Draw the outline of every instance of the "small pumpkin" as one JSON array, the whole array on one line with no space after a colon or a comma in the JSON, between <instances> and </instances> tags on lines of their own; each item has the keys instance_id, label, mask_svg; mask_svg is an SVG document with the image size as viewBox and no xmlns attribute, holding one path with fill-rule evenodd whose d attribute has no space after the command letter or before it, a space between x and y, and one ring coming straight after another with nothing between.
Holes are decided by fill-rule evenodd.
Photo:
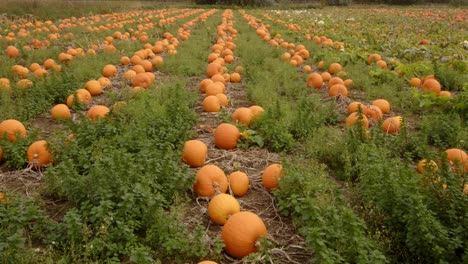
<instances>
[{"instance_id":1,"label":"small pumpkin","mask_svg":"<svg viewBox=\"0 0 468 264\"><path fill-rule=\"evenodd\" d=\"M226 177L224 173L218 166L214 165L205 165L197 171L196 177L196 181L193 187L195 194L199 196L210 197L216 194L217 192L224 193L228 190L228 182Z\"/></svg>"},{"instance_id":2,"label":"small pumpkin","mask_svg":"<svg viewBox=\"0 0 468 264\"><path fill-rule=\"evenodd\" d=\"M249 126L251 122L253 117L253 113L251 109L244 107L242 107L235 110L232 116L232 121L235 122L239 122L245 124L243 125Z\"/></svg>"},{"instance_id":3,"label":"small pumpkin","mask_svg":"<svg viewBox=\"0 0 468 264\"><path fill-rule=\"evenodd\" d=\"M209 79L206 79L202 80L199 84L199 90L201 93L205 93L206 89L206 87L214 83L213 80Z\"/></svg>"},{"instance_id":4,"label":"small pumpkin","mask_svg":"<svg viewBox=\"0 0 468 264\"><path fill-rule=\"evenodd\" d=\"M315 87L313 88L320 89L323 85L323 80L322 76L318 73L311 73L308 77L307 81L307 85L310 87Z\"/></svg>"},{"instance_id":5,"label":"small pumpkin","mask_svg":"<svg viewBox=\"0 0 468 264\"><path fill-rule=\"evenodd\" d=\"M221 94L216 94L216 96L218 99L221 106L227 107L229 104L228 98L226 94L220 93Z\"/></svg>"},{"instance_id":6,"label":"small pumpkin","mask_svg":"<svg viewBox=\"0 0 468 264\"><path fill-rule=\"evenodd\" d=\"M221 237L225 245L226 252L230 255L237 258L241 258L258 251L256 243L259 238L267 235L267 229L262 219L257 215L251 212L244 211L232 215L226 222L222 230Z\"/></svg>"},{"instance_id":7,"label":"small pumpkin","mask_svg":"<svg viewBox=\"0 0 468 264\"><path fill-rule=\"evenodd\" d=\"M249 188L249 180L248 175L244 173L239 171L235 171L228 176L229 184L233 194L236 196L240 197L244 196L247 192Z\"/></svg>"},{"instance_id":8,"label":"small pumpkin","mask_svg":"<svg viewBox=\"0 0 468 264\"><path fill-rule=\"evenodd\" d=\"M235 148L240 137L240 133L237 127L233 125L227 123L223 123L216 128L214 138L215 136L215 143L216 147L223 149L229 150Z\"/></svg>"},{"instance_id":9,"label":"small pumpkin","mask_svg":"<svg viewBox=\"0 0 468 264\"><path fill-rule=\"evenodd\" d=\"M87 115L93 122L95 122L99 120L104 118L110 111L111 110L107 107L102 105L94 105L88 110Z\"/></svg>"},{"instance_id":10,"label":"small pumpkin","mask_svg":"<svg viewBox=\"0 0 468 264\"><path fill-rule=\"evenodd\" d=\"M363 127L367 129L369 127L369 123L368 119L364 114L360 115L358 112L353 112L355 113L351 113L346 120L346 127L351 127L356 123L361 123Z\"/></svg>"},{"instance_id":11,"label":"small pumpkin","mask_svg":"<svg viewBox=\"0 0 468 264\"><path fill-rule=\"evenodd\" d=\"M201 141L197 140L190 140L185 142L183 150L182 159L185 163L192 167L200 167L204 165L206 160L206 156L208 151L206 144Z\"/></svg>"},{"instance_id":12,"label":"small pumpkin","mask_svg":"<svg viewBox=\"0 0 468 264\"><path fill-rule=\"evenodd\" d=\"M19 121L14 119L7 119L0 123L0 137L2 137L6 134L8 136L8 140L11 142L15 142L17 139L17 135L22 136L20 137L25 137L27 133L26 130L25 126Z\"/></svg>"},{"instance_id":13,"label":"small pumpkin","mask_svg":"<svg viewBox=\"0 0 468 264\"><path fill-rule=\"evenodd\" d=\"M390 117L384 120L383 124L382 125L382 129L385 133L392 134L397 133L400 131L401 127L401 122L402 118L400 116L396 116L394 117Z\"/></svg>"},{"instance_id":14,"label":"small pumpkin","mask_svg":"<svg viewBox=\"0 0 468 264\"><path fill-rule=\"evenodd\" d=\"M219 99L218 97L214 95L210 95L205 97L202 103L203 107L203 110L206 112L219 112L221 108L221 104Z\"/></svg>"},{"instance_id":15,"label":"small pumpkin","mask_svg":"<svg viewBox=\"0 0 468 264\"><path fill-rule=\"evenodd\" d=\"M367 108L367 106L366 106L360 102L353 102L349 104L347 108L349 114L360 111L359 110L359 108L361 108L361 112L364 113L366 112Z\"/></svg>"},{"instance_id":16,"label":"small pumpkin","mask_svg":"<svg viewBox=\"0 0 468 264\"><path fill-rule=\"evenodd\" d=\"M425 80L421 88L422 91L425 92L433 92L437 94L440 94L441 90L441 86L439 82L437 80L433 79L428 79L426 80Z\"/></svg>"},{"instance_id":17,"label":"small pumpkin","mask_svg":"<svg viewBox=\"0 0 468 264\"><path fill-rule=\"evenodd\" d=\"M348 95L348 91L346 87L342 84L335 84L329 88L329 96L334 97L332 96L337 96L339 94L346 97Z\"/></svg>"},{"instance_id":18,"label":"small pumpkin","mask_svg":"<svg viewBox=\"0 0 468 264\"><path fill-rule=\"evenodd\" d=\"M102 86L100 82L96 80L89 80L85 85L85 89L88 90L91 95L94 96L101 94L102 94L103 91Z\"/></svg>"},{"instance_id":19,"label":"small pumpkin","mask_svg":"<svg viewBox=\"0 0 468 264\"><path fill-rule=\"evenodd\" d=\"M92 97L90 93L85 89L79 89L76 91L77 99L78 101L83 103L87 104L91 103L92 99ZM75 99L73 94L67 98L67 105L68 107L72 107Z\"/></svg>"},{"instance_id":20,"label":"small pumpkin","mask_svg":"<svg viewBox=\"0 0 468 264\"><path fill-rule=\"evenodd\" d=\"M29 163L36 165L42 166L46 166L50 164L51 158L51 154L49 150L48 149L48 145L47 141L43 140L40 140L33 143L28 147L27 151L27 155Z\"/></svg>"},{"instance_id":21,"label":"small pumpkin","mask_svg":"<svg viewBox=\"0 0 468 264\"><path fill-rule=\"evenodd\" d=\"M102 71L102 75L105 77L112 77L116 75L117 73L117 68L113 65L109 64L105 66Z\"/></svg>"},{"instance_id":22,"label":"small pumpkin","mask_svg":"<svg viewBox=\"0 0 468 264\"><path fill-rule=\"evenodd\" d=\"M271 190L277 188L279 184L279 180L282 175L282 168L283 168L281 164L270 164L264 171L262 175L262 184L269 190Z\"/></svg>"},{"instance_id":23,"label":"small pumpkin","mask_svg":"<svg viewBox=\"0 0 468 264\"><path fill-rule=\"evenodd\" d=\"M419 162L418 163L417 167L417 171L422 174L425 174L426 172L426 168L429 169L431 173L435 173L438 169L438 167L435 161L431 160L429 162L425 159L424 159Z\"/></svg>"},{"instance_id":24,"label":"small pumpkin","mask_svg":"<svg viewBox=\"0 0 468 264\"><path fill-rule=\"evenodd\" d=\"M65 104L58 104L53 107L52 108L50 112L52 117L55 119L70 119L71 117L71 113L69 107Z\"/></svg>"},{"instance_id":25,"label":"small pumpkin","mask_svg":"<svg viewBox=\"0 0 468 264\"><path fill-rule=\"evenodd\" d=\"M372 105L379 107L382 113L385 114L389 114L390 112L390 104L387 100L383 99L377 99L372 102Z\"/></svg>"},{"instance_id":26,"label":"small pumpkin","mask_svg":"<svg viewBox=\"0 0 468 264\"><path fill-rule=\"evenodd\" d=\"M208 215L212 221L219 225L224 225L229 218L236 213L240 212L240 205L238 201L232 196L224 193L220 193L211 200L208 205Z\"/></svg>"}]
</instances>

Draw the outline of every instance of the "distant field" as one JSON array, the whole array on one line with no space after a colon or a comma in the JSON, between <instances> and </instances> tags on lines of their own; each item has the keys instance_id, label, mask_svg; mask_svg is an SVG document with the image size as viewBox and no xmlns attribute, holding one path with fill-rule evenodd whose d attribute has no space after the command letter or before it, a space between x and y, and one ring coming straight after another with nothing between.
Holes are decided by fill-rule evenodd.
<instances>
[{"instance_id":1,"label":"distant field","mask_svg":"<svg viewBox=\"0 0 468 264\"><path fill-rule=\"evenodd\" d=\"M0 2L0 239L0 263L420 263L466 263L468 259L468 53L468 10L443 5L400 7L362 5L308 8L318 3L279 4L269 8L225 8L170 1L5 1Z\"/></svg>"}]
</instances>

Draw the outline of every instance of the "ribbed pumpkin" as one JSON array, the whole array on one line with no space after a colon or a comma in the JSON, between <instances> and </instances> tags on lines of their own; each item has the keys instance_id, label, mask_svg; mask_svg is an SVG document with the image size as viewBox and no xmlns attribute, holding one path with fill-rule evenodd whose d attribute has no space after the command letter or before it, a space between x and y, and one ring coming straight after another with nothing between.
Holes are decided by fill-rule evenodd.
<instances>
[{"instance_id":1,"label":"ribbed pumpkin","mask_svg":"<svg viewBox=\"0 0 468 264\"><path fill-rule=\"evenodd\" d=\"M253 116L252 110L248 108L242 107L235 110L232 116L232 121L234 122L238 122L242 123L247 126L249 126L252 120Z\"/></svg>"},{"instance_id":2,"label":"ribbed pumpkin","mask_svg":"<svg viewBox=\"0 0 468 264\"><path fill-rule=\"evenodd\" d=\"M49 150L48 149L48 145L47 141L43 140L41 140L33 143L28 147L27 151L27 155L29 163L33 163L33 164L41 166L45 166L49 164L51 160L51 154Z\"/></svg>"},{"instance_id":3,"label":"ribbed pumpkin","mask_svg":"<svg viewBox=\"0 0 468 264\"><path fill-rule=\"evenodd\" d=\"M227 123L223 123L216 128L214 138L215 136L215 143L216 147L223 149L229 150L235 148L240 137L240 133L237 127L233 125Z\"/></svg>"},{"instance_id":4,"label":"ribbed pumpkin","mask_svg":"<svg viewBox=\"0 0 468 264\"><path fill-rule=\"evenodd\" d=\"M383 114L387 114L390 113L390 104L387 100L383 99L377 99L372 102L372 105L379 107Z\"/></svg>"},{"instance_id":5,"label":"ribbed pumpkin","mask_svg":"<svg viewBox=\"0 0 468 264\"><path fill-rule=\"evenodd\" d=\"M468 156L463 150L455 148L453 148L445 151L447 155L447 159L453 164L456 164L454 163L458 162L459 166L463 167L465 172L468 172Z\"/></svg>"},{"instance_id":6,"label":"ribbed pumpkin","mask_svg":"<svg viewBox=\"0 0 468 264\"><path fill-rule=\"evenodd\" d=\"M94 96L102 94L103 90L101 85L99 81L95 80L89 80L85 85L86 90L88 90L91 95Z\"/></svg>"},{"instance_id":7,"label":"ribbed pumpkin","mask_svg":"<svg viewBox=\"0 0 468 264\"><path fill-rule=\"evenodd\" d=\"M402 118L399 116L395 116L397 117L390 117L384 120L383 124L382 125L382 129L385 133L392 134L397 133L400 131L401 121Z\"/></svg>"},{"instance_id":8,"label":"ribbed pumpkin","mask_svg":"<svg viewBox=\"0 0 468 264\"><path fill-rule=\"evenodd\" d=\"M360 117L359 113L355 112L349 115L346 121L346 127L351 127L356 123L361 123L363 127L367 129L369 126L369 122L367 117L363 114L361 115L362 119L360 119Z\"/></svg>"},{"instance_id":9,"label":"ribbed pumpkin","mask_svg":"<svg viewBox=\"0 0 468 264\"><path fill-rule=\"evenodd\" d=\"M251 212L244 211L233 215L228 219L223 228L221 236L224 243L226 252L230 255L237 258L241 258L258 251L256 244L257 240L262 237L267 235L267 230L262 218Z\"/></svg>"},{"instance_id":10,"label":"ribbed pumpkin","mask_svg":"<svg viewBox=\"0 0 468 264\"><path fill-rule=\"evenodd\" d=\"M307 81L307 85L310 87L315 87L313 88L320 89L323 85L323 80L322 76L318 73L311 73L308 77Z\"/></svg>"},{"instance_id":11,"label":"ribbed pumpkin","mask_svg":"<svg viewBox=\"0 0 468 264\"><path fill-rule=\"evenodd\" d=\"M88 110L87 115L91 120L95 122L99 120L104 118L110 111L111 110L107 107L102 105L94 105Z\"/></svg>"},{"instance_id":12,"label":"ribbed pumpkin","mask_svg":"<svg viewBox=\"0 0 468 264\"><path fill-rule=\"evenodd\" d=\"M236 199L232 196L228 194L222 193L217 195L209 202L208 209L208 215L212 221L219 225L224 225L229 218L236 213L240 212L240 205Z\"/></svg>"},{"instance_id":13,"label":"ribbed pumpkin","mask_svg":"<svg viewBox=\"0 0 468 264\"><path fill-rule=\"evenodd\" d=\"M216 192L225 193L228 188L228 183L227 178L222 170L218 166L214 165L205 165L197 172L196 177L196 181L193 187L195 193L199 196L210 197L216 194Z\"/></svg>"},{"instance_id":14,"label":"ribbed pumpkin","mask_svg":"<svg viewBox=\"0 0 468 264\"><path fill-rule=\"evenodd\" d=\"M91 103L92 99L92 97L90 93L85 89L79 89L76 91L77 99L78 101L86 104ZM72 107L75 99L73 94L67 98L67 105L68 107Z\"/></svg>"},{"instance_id":15,"label":"ribbed pumpkin","mask_svg":"<svg viewBox=\"0 0 468 264\"><path fill-rule=\"evenodd\" d=\"M240 197L244 196L247 192L249 188L249 180L248 175L244 173L239 171L235 171L228 176L229 183L233 194L236 196Z\"/></svg>"},{"instance_id":16,"label":"ribbed pumpkin","mask_svg":"<svg viewBox=\"0 0 468 264\"><path fill-rule=\"evenodd\" d=\"M2 137L6 134L10 142L15 142L17 139L17 135L18 133L21 137L25 137L27 133L25 128L23 124L19 121L14 119L7 119L0 123L0 137Z\"/></svg>"},{"instance_id":17,"label":"ribbed pumpkin","mask_svg":"<svg viewBox=\"0 0 468 264\"><path fill-rule=\"evenodd\" d=\"M282 175L282 165L280 164L270 164L264 171L262 175L262 184L269 190L271 190L277 188L279 183L279 180Z\"/></svg>"},{"instance_id":18,"label":"ribbed pumpkin","mask_svg":"<svg viewBox=\"0 0 468 264\"><path fill-rule=\"evenodd\" d=\"M208 151L206 144L201 141L197 140L188 140L190 141L186 141L184 145L182 158L185 163L192 167L200 167L204 165L206 160L206 156Z\"/></svg>"},{"instance_id":19,"label":"ribbed pumpkin","mask_svg":"<svg viewBox=\"0 0 468 264\"><path fill-rule=\"evenodd\" d=\"M64 119L69 119L71 118L71 114L70 110L68 106L64 104L58 104L53 107L52 108L50 112L52 117L55 119L59 119L57 118Z\"/></svg>"}]
</instances>

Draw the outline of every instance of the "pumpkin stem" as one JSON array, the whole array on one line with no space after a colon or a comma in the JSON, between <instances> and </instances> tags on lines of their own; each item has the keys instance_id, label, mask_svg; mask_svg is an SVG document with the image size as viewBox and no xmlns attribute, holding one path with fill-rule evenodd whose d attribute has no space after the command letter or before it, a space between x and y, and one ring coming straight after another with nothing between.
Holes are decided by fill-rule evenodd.
<instances>
[{"instance_id":1,"label":"pumpkin stem","mask_svg":"<svg viewBox=\"0 0 468 264\"><path fill-rule=\"evenodd\" d=\"M34 159L37 159L39 156L36 152L33 156Z\"/></svg>"}]
</instances>

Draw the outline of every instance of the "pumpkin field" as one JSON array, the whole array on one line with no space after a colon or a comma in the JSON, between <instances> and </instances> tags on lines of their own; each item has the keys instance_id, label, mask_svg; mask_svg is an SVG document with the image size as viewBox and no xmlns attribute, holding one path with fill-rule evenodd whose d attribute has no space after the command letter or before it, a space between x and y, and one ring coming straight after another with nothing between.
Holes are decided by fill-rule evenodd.
<instances>
[{"instance_id":1,"label":"pumpkin field","mask_svg":"<svg viewBox=\"0 0 468 264\"><path fill-rule=\"evenodd\" d=\"M22 9L0 6L0 82L0 263L298 263L468 263L468 9L445 6L365 6L300 8L292 9L221 6L134 4L127 7L109 5L106 9L78 8L41 14L18 14Z\"/></svg>"}]
</instances>

